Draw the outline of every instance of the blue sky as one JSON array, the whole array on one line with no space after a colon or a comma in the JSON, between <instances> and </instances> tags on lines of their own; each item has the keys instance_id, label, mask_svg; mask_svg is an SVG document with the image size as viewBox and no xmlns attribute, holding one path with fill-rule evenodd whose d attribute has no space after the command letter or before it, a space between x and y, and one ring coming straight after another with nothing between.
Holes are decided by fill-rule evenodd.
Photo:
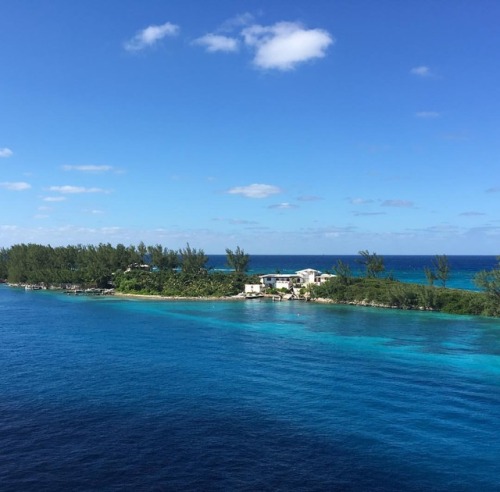
<instances>
[{"instance_id":1,"label":"blue sky","mask_svg":"<svg viewBox=\"0 0 500 492\"><path fill-rule=\"evenodd\" d=\"M111 243L163 245L174 250L189 244L212 254L239 246L251 254L354 254L363 248L382 254L500 254L500 3L495 0L406 0L290 0L286 1L192 0L49 1L3 0L0 8L0 247L27 241L54 245Z\"/></svg>"}]
</instances>

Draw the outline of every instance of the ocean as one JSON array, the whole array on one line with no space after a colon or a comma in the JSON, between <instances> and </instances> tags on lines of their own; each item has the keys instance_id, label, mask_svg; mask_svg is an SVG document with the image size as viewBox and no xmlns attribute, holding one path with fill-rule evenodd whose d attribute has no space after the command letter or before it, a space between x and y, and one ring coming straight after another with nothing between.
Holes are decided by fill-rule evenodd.
<instances>
[{"instance_id":1,"label":"ocean","mask_svg":"<svg viewBox=\"0 0 500 492\"><path fill-rule=\"evenodd\" d=\"M499 491L500 462L500 323L498 319L298 302L242 301L164 301L110 297L75 297L47 291L25 291L0 284L0 491L76 490L299 491L349 490L354 491ZM297 268L321 266L310 262Z\"/></svg>"}]
</instances>

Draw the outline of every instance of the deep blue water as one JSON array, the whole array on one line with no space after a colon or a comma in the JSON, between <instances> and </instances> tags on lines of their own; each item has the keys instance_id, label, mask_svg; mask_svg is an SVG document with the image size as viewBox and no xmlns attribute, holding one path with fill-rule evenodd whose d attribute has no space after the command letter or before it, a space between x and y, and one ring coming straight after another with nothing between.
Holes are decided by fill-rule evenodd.
<instances>
[{"instance_id":1,"label":"deep blue water","mask_svg":"<svg viewBox=\"0 0 500 492\"><path fill-rule=\"evenodd\" d=\"M250 255L249 273L273 273L278 271L282 273L292 273L305 268L312 268L325 272L333 272L333 268L339 259L350 265L354 275L363 275L363 267L358 262L360 255ZM448 256L450 268L450 276L447 286L454 288L477 290L473 280L475 274L481 270L490 270L497 267L498 262L495 256ZM425 267L433 268L433 261L436 256L382 255L385 267L384 276L391 275L396 279L402 282L426 284L427 282L424 271ZM216 269L227 269L226 255L209 255L209 266Z\"/></svg>"},{"instance_id":2,"label":"deep blue water","mask_svg":"<svg viewBox=\"0 0 500 492\"><path fill-rule=\"evenodd\" d=\"M75 297L47 292L29 292L0 285L0 490L394 490L499 490L500 463L500 320L296 302L238 301L162 301Z\"/></svg>"}]
</instances>

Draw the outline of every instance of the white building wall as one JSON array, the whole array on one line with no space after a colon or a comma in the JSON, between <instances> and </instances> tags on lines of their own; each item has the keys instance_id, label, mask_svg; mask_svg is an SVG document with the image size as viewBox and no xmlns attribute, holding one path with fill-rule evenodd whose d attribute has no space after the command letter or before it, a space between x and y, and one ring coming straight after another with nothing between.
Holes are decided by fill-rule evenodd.
<instances>
[{"instance_id":1,"label":"white building wall","mask_svg":"<svg viewBox=\"0 0 500 492\"><path fill-rule=\"evenodd\" d=\"M245 284L245 288L244 292L247 293L262 293L262 290L264 286L261 284Z\"/></svg>"}]
</instances>

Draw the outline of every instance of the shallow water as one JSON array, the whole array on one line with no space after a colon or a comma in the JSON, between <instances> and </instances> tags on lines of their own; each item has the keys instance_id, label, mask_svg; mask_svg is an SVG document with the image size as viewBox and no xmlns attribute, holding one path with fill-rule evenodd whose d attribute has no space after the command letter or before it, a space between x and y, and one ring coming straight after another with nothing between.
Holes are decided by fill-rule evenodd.
<instances>
[{"instance_id":1,"label":"shallow water","mask_svg":"<svg viewBox=\"0 0 500 492\"><path fill-rule=\"evenodd\" d=\"M498 490L500 439L500 322L492 319L293 302L229 301L152 301L109 298L80 298L45 292L27 292L0 286L0 481L2 490L139 490L474 490Z\"/></svg>"}]
</instances>

